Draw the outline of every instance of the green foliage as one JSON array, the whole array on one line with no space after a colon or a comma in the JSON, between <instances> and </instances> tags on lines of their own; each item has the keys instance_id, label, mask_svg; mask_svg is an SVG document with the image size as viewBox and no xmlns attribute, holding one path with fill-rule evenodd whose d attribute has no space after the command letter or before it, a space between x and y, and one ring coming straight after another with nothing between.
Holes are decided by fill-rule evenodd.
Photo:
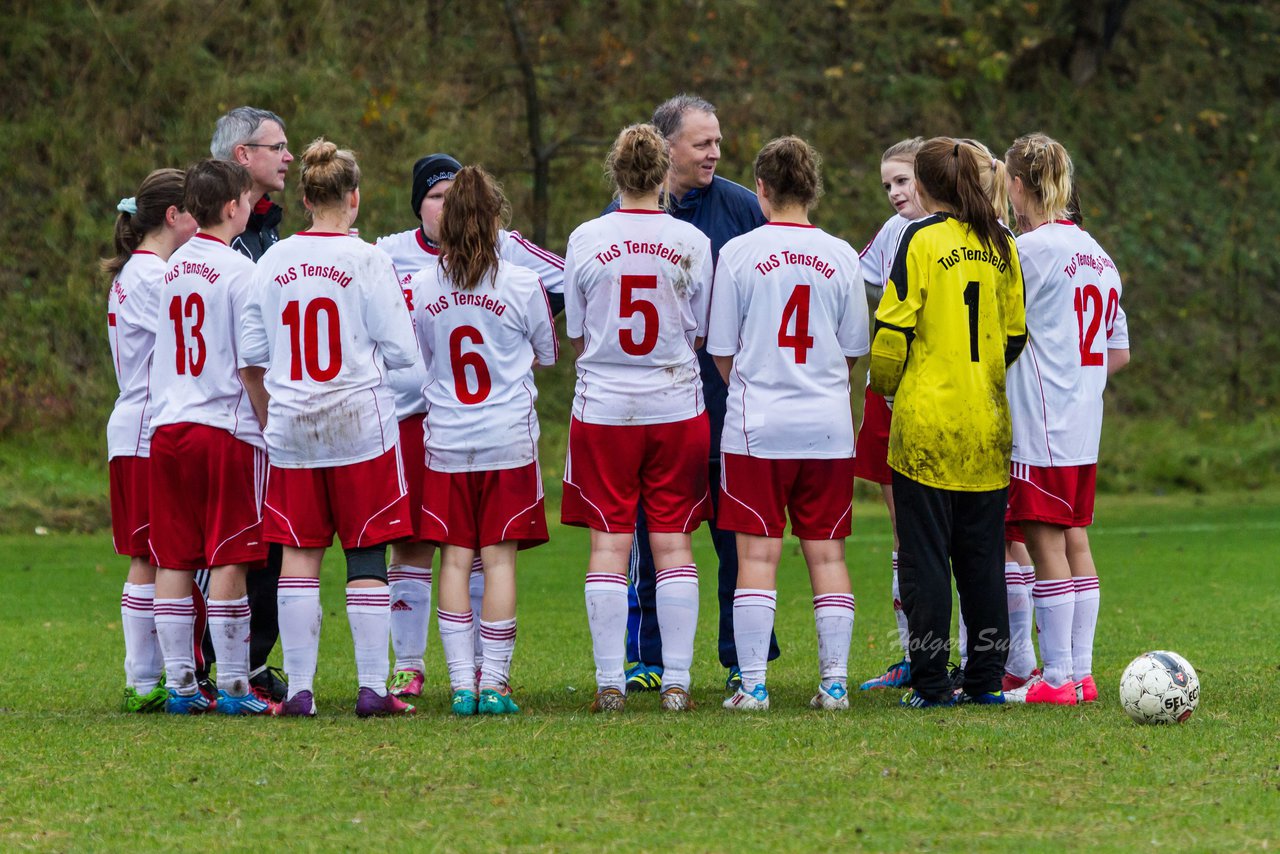
<instances>
[{"instance_id":1,"label":"green foliage","mask_svg":"<svg viewBox=\"0 0 1280 854\"><path fill-rule=\"evenodd\" d=\"M717 103L726 137L720 172L746 182L758 146L784 132L807 136L825 154L827 194L816 214L819 224L861 246L890 212L878 188L878 153L904 135L976 135L999 152L1019 133L1039 128L1062 140L1074 155L1088 226L1115 257L1124 278L1134 351L1133 368L1117 386L1114 410L1192 422L1206 409L1221 419L1246 420L1280 401L1280 339L1271 320L1280 313L1280 256L1270 248L1280 227L1280 162L1273 141L1280 130L1280 67L1274 62L1280 13L1274 4L1206 4L1191 0L1132 5L1094 77L1079 85L1068 75L1079 17L1098 4L1052 0L770 3L541 0L514 4L533 52L543 113L543 154L551 158L548 220L534 223L525 105L503 3L432 0L410 8L384 1L344 5L325 0L147 3L16 0L0 35L7 120L0 126L0 178L6 189L7 229L0 250L0 431L9 433L73 421L100 424L114 394L101 315L103 283L95 260L109 251L115 203L157 165L185 165L205 155L215 116L243 102L266 106L285 116L294 151L321 133L359 152L365 175L360 229L367 239L408 227L409 165L426 151L449 150L500 175L513 202L516 227L560 250L573 227L598 213L609 193L600 171L607 145L621 126L648 116L654 104L676 91L696 91ZM285 233L305 225L292 185L286 195Z\"/></svg>"},{"instance_id":2,"label":"green foliage","mask_svg":"<svg viewBox=\"0 0 1280 854\"><path fill-rule=\"evenodd\" d=\"M521 553L520 632L512 676L524 713L511 719L456 719L447 712L447 681L435 632L429 644L427 689L416 720L361 720L354 718L355 673L343 606L341 557L331 550L321 584L325 613L316 686L320 717L310 721L125 716L117 711L123 656L118 604L125 567L104 536L0 537L0 549L17 558L0 565L0 652L6 689L0 708L0 848L66 851L248 846L265 834L288 850L350 850L386 846L448 850L493 848L725 850L741 838L763 850L954 850L1007 845L1012 832L1032 851L1073 842L1118 851L1155 847L1207 850L1267 849L1279 842L1274 697L1279 689L1274 556L1280 548L1280 493L1102 501L1091 542L1104 580L1094 662L1101 702L1077 709L1024 707L903 711L894 692L855 693L848 713L816 713L805 707L816 683L816 645L805 571L794 540L783 549L777 622L784 655L770 666L771 711L746 718L723 711L714 635L715 589L705 534L695 535L703 575L700 630L693 673L696 711L675 717L660 715L655 694L634 694L623 714L607 719L586 713L594 678L581 587L587 536L581 529L558 531L549 546ZM853 678L873 674L898 655L889 594L889 534L882 508L858 505L848 554L859 605L850 665ZM1118 707L1118 677L1132 657L1155 648L1173 648L1195 665L1203 686L1199 711L1182 727L1138 727Z\"/></svg>"}]
</instances>

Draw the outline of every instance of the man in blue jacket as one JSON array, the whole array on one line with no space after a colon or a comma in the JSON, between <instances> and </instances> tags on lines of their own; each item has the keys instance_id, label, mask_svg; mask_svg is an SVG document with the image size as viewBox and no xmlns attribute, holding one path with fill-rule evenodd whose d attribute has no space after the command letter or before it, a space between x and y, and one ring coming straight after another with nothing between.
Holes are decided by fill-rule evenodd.
<instances>
[{"instance_id":1,"label":"man in blue jacket","mask_svg":"<svg viewBox=\"0 0 1280 854\"><path fill-rule=\"evenodd\" d=\"M714 105L696 96L682 93L657 106L651 122L664 134L670 147L671 163L666 183L668 213L699 228L710 239L714 260L725 243L766 223L754 191L714 174L720 157L721 132ZM630 604L627 642L628 690L657 690L661 683L662 666L661 643L655 604L656 573L648 540L648 531L641 511L632 548ZM717 529L713 522L709 527L718 558L719 650L720 663L730 671L726 687L735 691L741 680L734 641L732 605L738 570L735 534ZM720 439L725 415L727 387L704 348L698 354L711 435L709 478L713 506L718 507L720 475ZM776 639L771 639L770 660L779 656ZM605 212L618 207L616 199Z\"/></svg>"}]
</instances>

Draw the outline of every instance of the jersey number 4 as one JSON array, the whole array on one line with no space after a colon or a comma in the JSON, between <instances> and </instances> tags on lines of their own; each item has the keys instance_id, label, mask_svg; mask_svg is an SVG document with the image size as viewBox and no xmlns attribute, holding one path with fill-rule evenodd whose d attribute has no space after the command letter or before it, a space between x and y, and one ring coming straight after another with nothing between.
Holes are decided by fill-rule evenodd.
<instances>
[{"instance_id":1,"label":"jersey number 4","mask_svg":"<svg viewBox=\"0 0 1280 854\"><path fill-rule=\"evenodd\" d=\"M1075 290L1074 299L1074 308L1077 315L1081 366L1103 366L1105 361L1103 352L1094 350L1094 342L1104 319L1108 337L1113 327L1118 311L1118 294L1114 289L1110 289L1104 314L1102 293L1096 284L1088 284ZM1088 318L1086 325L1086 313Z\"/></svg>"},{"instance_id":2,"label":"jersey number 4","mask_svg":"<svg viewBox=\"0 0 1280 854\"><path fill-rule=\"evenodd\" d=\"M187 374L189 369L191 376L199 376L202 372L206 359L207 349L201 330L205 316L205 307L202 297L199 293L190 293L185 300L179 295L174 295L169 306L169 317L174 327L176 347L175 360L176 374L181 375ZM190 321L190 347L187 342L187 326L186 321Z\"/></svg>"},{"instance_id":3,"label":"jersey number 4","mask_svg":"<svg viewBox=\"0 0 1280 854\"><path fill-rule=\"evenodd\" d=\"M289 328L291 357L290 379L294 381L302 381L304 371L315 382L327 382L338 375L342 362L342 350L339 312L335 301L327 297L321 297L310 301L303 312L297 299L287 303L282 313L282 322ZM322 365L320 359L321 313L326 317L324 328L328 361Z\"/></svg>"},{"instance_id":4,"label":"jersey number 4","mask_svg":"<svg viewBox=\"0 0 1280 854\"><path fill-rule=\"evenodd\" d=\"M807 285L796 285L784 307L777 335L777 341L779 349L793 349L795 365L807 364L807 352L814 347L814 339L809 333L810 311L810 297L811 287Z\"/></svg>"}]
</instances>

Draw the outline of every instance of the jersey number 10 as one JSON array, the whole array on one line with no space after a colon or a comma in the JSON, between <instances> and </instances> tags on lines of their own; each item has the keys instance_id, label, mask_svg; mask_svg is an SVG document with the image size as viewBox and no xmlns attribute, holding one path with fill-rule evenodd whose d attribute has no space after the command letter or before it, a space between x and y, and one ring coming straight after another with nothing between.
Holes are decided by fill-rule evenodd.
<instances>
[{"instance_id":1,"label":"jersey number 10","mask_svg":"<svg viewBox=\"0 0 1280 854\"><path fill-rule=\"evenodd\" d=\"M327 297L319 297L309 302L304 312L296 299L287 303L282 313L282 322L289 328L291 356L290 380L302 381L304 371L315 382L327 382L337 376L342 366L342 350L339 312L335 301ZM326 364L320 364L320 316L323 312L326 318L325 328L328 359Z\"/></svg>"}]
</instances>

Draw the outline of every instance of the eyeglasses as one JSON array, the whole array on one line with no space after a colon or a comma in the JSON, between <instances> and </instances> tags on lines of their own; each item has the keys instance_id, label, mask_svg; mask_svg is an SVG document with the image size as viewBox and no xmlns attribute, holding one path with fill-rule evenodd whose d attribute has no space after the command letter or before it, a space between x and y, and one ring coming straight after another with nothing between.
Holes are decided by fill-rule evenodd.
<instances>
[{"instance_id":1,"label":"eyeglasses","mask_svg":"<svg viewBox=\"0 0 1280 854\"><path fill-rule=\"evenodd\" d=\"M250 143L240 143L245 147L258 147L268 149L277 154L284 152L287 147L287 141L283 141L272 144Z\"/></svg>"}]
</instances>

